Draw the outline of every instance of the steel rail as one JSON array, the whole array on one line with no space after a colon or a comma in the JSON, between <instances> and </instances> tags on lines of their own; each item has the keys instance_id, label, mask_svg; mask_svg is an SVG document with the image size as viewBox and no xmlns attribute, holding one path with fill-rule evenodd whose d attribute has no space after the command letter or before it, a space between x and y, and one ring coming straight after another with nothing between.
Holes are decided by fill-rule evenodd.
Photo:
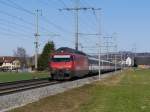
<instances>
[{"instance_id":1,"label":"steel rail","mask_svg":"<svg viewBox=\"0 0 150 112\"><path fill-rule=\"evenodd\" d=\"M60 83L57 81L52 81L51 79L51 81L47 78L41 78L43 79L38 79L28 80L20 81L12 82L0 83L0 96L13 93L26 90L31 89L42 87L55 84Z\"/></svg>"}]
</instances>

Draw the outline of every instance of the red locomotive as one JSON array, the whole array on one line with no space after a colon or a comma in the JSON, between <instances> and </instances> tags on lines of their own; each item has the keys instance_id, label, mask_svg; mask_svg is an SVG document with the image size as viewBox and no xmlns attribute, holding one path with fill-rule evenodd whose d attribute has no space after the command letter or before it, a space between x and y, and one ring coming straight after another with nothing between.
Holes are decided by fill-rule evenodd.
<instances>
[{"instance_id":1,"label":"red locomotive","mask_svg":"<svg viewBox=\"0 0 150 112\"><path fill-rule=\"evenodd\" d=\"M51 74L52 79L69 79L73 77L81 77L85 75L86 74L88 74L89 70L88 57L82 52L74 50L74 49L63 47L64 48L60 48L55 52L57 53L52 54L51 57L50 65L51 69L52 69Z\"/></svg>"}]
</instances>

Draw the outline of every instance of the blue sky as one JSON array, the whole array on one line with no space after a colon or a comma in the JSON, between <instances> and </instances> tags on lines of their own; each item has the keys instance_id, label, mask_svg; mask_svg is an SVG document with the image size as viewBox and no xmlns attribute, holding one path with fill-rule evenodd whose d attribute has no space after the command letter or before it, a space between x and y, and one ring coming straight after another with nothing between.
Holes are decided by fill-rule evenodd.
<instances>
[{"instance_id":1,"label":"blue sky","mask_svg":"<svg viewBox=\"0 0 150 112\"><path fill-rule=\"evenodd\" d=\"M59 11L58 9L66 7L74 7L74 0L0 0L0 55L13 55L13 51L18 47L24 47L29 55L34 55L34 42L35 24L35 20L34 16L20 9L17 5L22 6L20 7L26 9L29 11L34 13L36 9L42 9L42 14L39 19L39 23L40 27L39 31L41 35L39 40L40 44L40 52L47 41L51 40L55 42L57 48L63 46L74 47L74 13L70 11ZM122 50L131 51L136 45L137 52L150 52L149 40L150 42L150 9L149 4L150 6L150 0L80 0L80 7L89 7L102 8L102 32L103 36L112 36L116 37L118 45L118 50ZM97 22L94 15L92 11L81 11L79 15L79 31L82 33L97 33ZM83 47L85 47L83 50L89 53L97 52L97 50L90 49L86 48L88 46L94 46L97 42L97 36L80 36L79 40ZM48 22L44 21L48 19ZM117 34L114 36L114 32ZM54 36L58 34L60 36Z\"/></svg>"}]
</instances>

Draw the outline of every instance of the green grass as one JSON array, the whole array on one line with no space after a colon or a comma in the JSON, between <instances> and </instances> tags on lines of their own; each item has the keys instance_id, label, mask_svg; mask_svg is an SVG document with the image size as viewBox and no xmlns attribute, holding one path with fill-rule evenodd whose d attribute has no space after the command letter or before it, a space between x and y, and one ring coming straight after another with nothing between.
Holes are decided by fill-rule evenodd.
<instances>
[{"instance_id":1,"label":"green grass","mask_svg":"<svg viewBox=\"0 0 150 112\"><path fill-rule=\"evenodd\" d=\"M113 76L106 79L102 81L98 82L75 89L56 95L48 97L43 99L38 102L32 103L20 108L12 110L12 112L150 112L150 70L138 70L134 71L132 70L128 70L123 73L117 76Z\"/></svg>"},{"instance_id":2,"label":"green grass","mask_svg":"<svg viewBox=\"0 0 150 112\"><path fill-rule=\"evenodd\" d=\"M0 82L7 82L16 81L23 80L27 80L35 78L41 78L48 77L48 72L43 72L37 73L39 72L35 73L28 73L24 72L26 73L22 73L8 72L0 72Z\"/></svg>"},{"instance_id":3,"label":"green grass","mask_svg":"<svg viewBox=\"0 0 150 112\"><path fill-rule=\"evenodd\" d=\"M93 92L92 91L92 96L90 100L87 103L80 107L81 108L81 112L150 112L150 70L138 70L140 71L130 72L126 72L126 74L118 84L112 85L105 85L97 86L93 87L95 88Z\"/></svg>"}]
</instances>

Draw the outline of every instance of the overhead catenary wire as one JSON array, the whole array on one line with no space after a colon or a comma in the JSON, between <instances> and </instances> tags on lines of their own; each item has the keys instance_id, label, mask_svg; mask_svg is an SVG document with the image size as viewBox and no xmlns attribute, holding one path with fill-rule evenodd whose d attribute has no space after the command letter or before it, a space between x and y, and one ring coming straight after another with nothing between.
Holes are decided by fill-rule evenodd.
<instances>
[{"instance_id":1,"label":"overhead catenary wire","mask_svg":"<svg viewBox=\"0 0 150 112\"><path fill-rule=\"evenodd\" d=\"M0 33L1 35L0 36L1 38L10 37L10 38L15 39L15 38L18 39L34 39L32 37L34 36L30 35L22 34L11 33L13 32L7 33L9 32L2 31L1 27L0 29L1 30Z\"/></svg>"},{"instance_id":2,"label":"overhead catenary wire","mask_svg":"<svg viewBox=\"0 0 150 112\"><path fill-rule=\"evenodd\" d=\"M47 18L44 14L42 14L41 21L42 21L49 24L50 25L56 29L62 32L64 32L72 34L72 32L68 30L57 24L53 22L49 19L48 20L48 16ZM50 5L48 3L50 2L42 1L43 0L39 1L48 6ZM64 3L62 4L68 6L62 1L58 0L61 4ZM51 0L49 1L52 2Z\"/></svg>"},{"instance_id":3,"label":"overhead catenary wire","mask_svg":"<svg viewBox=\"0 0 150 112\"><path fill-rule=\"evenodd\" d=\"M13 1L11 0L6 0L8 1L17 7L13 7L15 8L18 7L16 8L27 13L34 16L36 14L24 8ZM52 25L56 28L60 30L60 29L64 31L64 29L58 25L56 25L56 24L52 22L45 18L47 17L43 16L42 19L43 17L43 21L48 23ZM42 29L43 29L43 28L42 27Z\"/></svg>"},{"instance_id":4,"label":"overhead catenary wire","mask_svg":"<svg viewBox=\"0 0 150 112\"><path fill-rule=\"evenodd\" d=\"M33 40L33 36L29 35L31 36L25 35L20 34L22 35L14 34L13 34L2 32L1 33L0 38L10 38L16 40L14 39L19 40L20 40L24 39L30 41L28 40Z\"/></svg>"},{"instance_id":5,"label":"overhead catenary wire","mask_svg":"<svg viewBox=\"0 0 150 112\"><path fill-rule=\"evenodd\" d=\"M22 22L27 24L32 27L34 27L34 23L28 21L21 17L19 17L17 16L4 11L0 10L0 13L8 16L16 19ZM45 31L48 32L49 32L49 30L41 26L40 25L40 29Z\"/></svg>"},{"instance_id":6,"label":"overhead catenary wire","mask_svg":"<svg viewBox=\"0 0 150 112\"><path fill-rule=\"evenodd\" d=\"M25 25L19 24L13 21L11 21L4 19L0 18L0 23L1 21L4 25L5 23L11 25L18 26L20 26L18 27L23 29L30 30L34 28L32 27L30 27Z\"/></svg>"},{"instance_id":7,"label":"overhead catenary wire","mask_svg":"<svg viewBox=\"0 0 150 112\"><path fill-rule=\"evenodd\" d=\"M49 19L45 16L42 15L41 20L46 23L53 26L54 28L62 32L67 34L71 34L72 36L73 32L69 31L70 30L65 29L59 25L56 24ZM66 41L68 41L68 39L64 38L62 38L62 34L61 33L60 39L64 42L70 43ZM49 6L49 2L43 1L39 1L48 6ZM58 0L58 2L59 2L64 6L63 4L62 4L63 3ZM49 1L52 2L51 0Z\"/></svg>"},{"instance_id":8,"label":"overhead catenary wire","mask_svg":"<svg viewBox=\"0 0 150 112\"><path fill-rule=\"evenodd\" d=\"M79 34L85 37L94 36L99 36L101 34L95 33L91 33L91 35L89 31L86 35L86 33L81 33ZM101 8L97 8L97 9L90 5L86 3L82 0L81 2L84 6L84 3L86 7L87 6L91 8L91 11L98 10ZM90 21L90 23L94 24L93 25L89 24L89 22L86 23L94 27L97 26L97 23L93 22ZM96 18L96 22L98 22L98 18ZM90 28L93 30L91 26ZM95 15L94 16L95 18ZM85 20L86 20L86 19L85 18ZM84 22L85 22L85 21L84 20Z\"/></svg>"},{"instance_id":9,"label":"overhead catenary wire","mask_svg":"<svg viewBox=\"0 0 150 112\"><path fill-rule=\"evenodd\" d=\"M0 10L0 13L8 16L16 19L21 21L22 22L23 22L31 26L34 24L32 23L28 21L27 21L21 17L19 17L15 15L9 13L2 10Z\"/></svg>"},{"instance_id":10,"label":"overhead catenary wire","mask_svg":"<svg viewBox=\"0 0 150 112\"><path fill-rule=\"evenodd\" d=\"M64 31L69 33L73 33L69 31L54 23L49 20L44 16L42 16L44 22L45 22L52 25L57 29L64 32Z\"/></svg>"},{"instance_id":11,"label":"overhead catenary wire","mask_svg":"<svg viewBox=\"0 0 150 112\"><path fill-rule=\"evenodd\" d=\"M15 6L16 8L17 9L25 12L29 14L34 16L36 14L34 13L33 12L26 9L19 5L13 1L11 0L6 0L13 4L12 6Z\"/></svg>"},{"instance_id":12,"label":"overhead catenary wire","mask_svg":"<svg viewBox=\"0 0 150 112\"><path fill-rule=\"evenodd\" d=\"M15 9L18 9L18 10L25 12L33 16L36 14L32 13L32 12L24 8L13 1L11 0L6 0L9 1L10 3L12 3L12 4L9 4L3 1L0 1L0 3L4 4L5 5L9 6L9 7L15 8ZM32 26L33 28L34 24L32 22L27 21L24 19L23 18L13 15L7 12L1 10L0 13L7 15L8 16L15 18L19 20L28 24L28 25ZM40 26L41 29L46 31L49 32L49 30L41 26ZM13 5L12 5L13 4Z\"/></svg>"},{"instance_id":13,"label":"overhead catenary wire","mask_svg":"<svg viewBox=\"0 0 150 112\"><path fill-rule=\"evenodd\" d=\"M93 27L97 25L97 23L92 20L90 22L88 20L87 23L90 24L88 25ZM91 7L91 9L94 9L94 6L92 6L86 3L85 1L81 0L81 2L84 6L85 3L85 6L90 7ZM87 15L86 18L89 18L90 16L91 20L93 16L92 17L90 12L89 14L91 15ZM87 19L84 20L86 21ZM92 11L94 10L90 10ZM95 17L95 16L94 15L94 17Z\"/></svg>"},{"instance_id":14,"label":"overhead catenary wire","mask_svg":"<svg viewBox=\"0 0 150 112\"><path fill-rule=\"evenodd\" d=\"M2 24L0 27L0 34L2 35L6 35L7 36L8 35L14 37L12 38L17 38L15 37L20 38L21 37L25 37L26 35L27 38L32 36L32 34L30 35L28 35L24 33L20 33L19 31L19 33L9 28L3 27L2 28ZM18 37L16 36L20 36Z\"/></svg>"},{"instance_id":15,"label":"overhead catenary wire","mask_svg":"<svg viewBox=\"0 0 150 112\"><path fill-rule=\"evenodd\" d=\"M2 22L0 18L0 20L0 28L1 28L6 29L4 30L10 33L11 33L10 31L14 32L12 33L20 34L32 34L32 30L31 32L32 29L28 27L21 26L17 26L19 25L14 23L12 25L12 22L8 21L7 22L2 20ZM0 30L1 32L1 29Z\"/></svg>"},{"instance_id":16,"label":"overhead catenary wire","mask_svg":"<svg viewBox=\"0 0 150 112\"><path fill-rule=\"evenodd\" d=\"M30 11L24 8L13 1L11 0L6 0L8 1L12 4L9 4L3 1L0 1L2 3L9 6L17 9L25 12L29 14L33 15L35 14ZM60 29L64 31L64 29L53 23L44 18L44 20L48 23L52 24L54 26L58 29L60 30ZM59 0L62 4L66 6L66 5L63 0ZM17 18L20 19L21 21L21 18ZM31 24L30 22L29 24ZM8 16L8 13L7 14ZM15 16L15 18L16 18L16 17ZM33 25L33 24L32 23L32 25Z\"/></svg>"},{"instance_id":17,"label":"overhead catenary wire","mask_svg":"<svg viewBox=\"0 0 150 112\"><path fill-rule=\"evenodd\" d=\"M8 28L4 26L1 24L0 27L0 31L2 31L2 30L6 32L18 34L20 34L27 35L23 33L18 32L20 33L18 33L15 29L15 32L12 28Z\"/></svg>"},{"instance_id":18,"label":"overhead catenary wire","mask_svg":"<svg viewBox=\"0 0 150 112\"><path fill-rule=\"evenodd\" d=\"M27 32L30 31L32 30L30 29L35 30L32 28L21 24L17 24L17 23L2 19L1 17L0 19L0 25L1 23L0 28L0 32L1 30L11 33L15 33L17 35L18 34L20 37L22 33L22 35L24 35L31 34L30 37L32 34L32 32ZM59 36L61 35L54 34L50 33L52 34L42 33L41 32L41 36L47 37L52 36ZM17 32L16 31L17 29ZM26 31L26 34L25 33Z\"/></svg>"}]
</instances>

